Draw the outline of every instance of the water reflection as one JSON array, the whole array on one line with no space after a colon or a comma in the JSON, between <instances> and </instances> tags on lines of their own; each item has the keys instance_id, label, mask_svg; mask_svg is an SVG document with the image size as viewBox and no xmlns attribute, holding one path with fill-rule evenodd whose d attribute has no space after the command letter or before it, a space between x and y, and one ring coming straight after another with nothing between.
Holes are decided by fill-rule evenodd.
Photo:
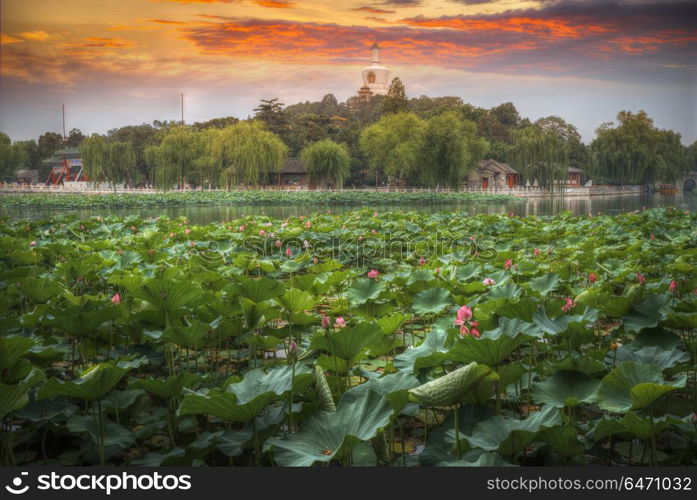
<instances>
[{"instance_id":1,"label":"water reflection","mask_svg":"<svg viewBox=\"0 0 697 500\"><path fill-rule=\"evenodd\" d=\"M568 210L575 215L585 215L591 213L613 214L653 207L673 207L693 211L697 211L697 196L693 194L643 194L586 198L570 197L562 199L536 198L502 204L476 202L449 204L422 205L418 204L400 205L393 204L365 206L378 212L397 211L417 211L423 213L450 212L464 212L470 215L482 213L492 214L513 212L517 215L549 215ZM189 205L176 207L104 208L86 209L27 207L5 209L11 219L30 218L38 218L66 214L73 214L83 217L115 215L167 216L171 218L186 216L193 224L203 224L211 222L226 222L240 217L252 215L264 215L276 218L305 215L315 212L322 213L342 213L360 208L354 205Z\"/></svg>"}]
</instances>

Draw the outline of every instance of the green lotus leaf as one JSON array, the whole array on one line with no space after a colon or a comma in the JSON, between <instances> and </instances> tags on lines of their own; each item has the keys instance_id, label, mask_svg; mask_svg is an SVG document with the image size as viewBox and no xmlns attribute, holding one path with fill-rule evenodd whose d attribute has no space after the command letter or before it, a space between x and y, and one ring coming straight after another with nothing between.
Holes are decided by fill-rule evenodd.
<instances>
[{"instance_id":1,"label":"green lotus leaf","mask_svg":"<svg viewBox=\"0 0 697 500\"><path fill-rule=\"evenodd\" d=\"M282 296L275 298L283 308L292 314L296 314L303 313L304 311L313 309L315 304L315 300L313 295L306 291L300 290L296 288L289 288Z\"/></svg>"},{"instance_id":2,"label":"green lotus leaf","mask_svg":"<svg viewBox=\"0 0 697 500\"><path fill-rule=\"evenodd\" d=\"M129 385L134 388L142 389L163 399L168 399L180 396L184 388L194 389L199 384L202 379L201 375L189 372L182 372L174 376L171 376L165 379L147 378L135 379Z\"/></svg>"},{"instance_id":3,"label":"green lotus leaf","mask_svg":"<svg viewBox=\"0 0 697 500\"><path fill-rule=\"evenodd\" d=\"M567 425L562 425L542 430L537 438L545 443L558 454L568 459L583 454L584 446L579 438L579 434L575 427Z\"/></svg>"},{"instance_id":4,"label":"green lotus leaf","mask_svg":"<svg viewBox=\"0 0 697 500\"><path fill-rule=\"evenodd\" d=\"M664 380L661 369L657 366L637 364L631 361L627 361L611 370L602 380L597 393L600 408L615 413L622 413L634 409L644 408L666 393L685 386L687 376L683 374L670 381Z\"/></svg>"},{"instance_id":5,"label":"green lotus leaf","mask_svg":"<svg viewBox=\"0 0 697 500\"><path fill-rule=\"evenodd\" d=\"M323 370L321 366L316 365L314 370L315 376L315 385L320 401L320 409L329 413L332 413L336 411L336 407L334 401L332 393Z\"/></svg>"},{"instance_id":6,"label":"green lotus leaf","mask_svg":"<svg viewBox=\"0 0 697 500\"><path fill-rule=\"evenodd\" d=\"M573 407L585 402L586 403L593 401L601 380L593 379L584 373L576 371L559 370L552 377L533 385L532 392L532 397L535 402L547 404L560 408L565 407Z\"/></svg>"},{"instance_id":7,"label":"green lotus leaf","mask_svg":"<svg viewBox=\"0 0 697 500\"><path fill-rule=\"evenodd\" d=\"M352 327L342 328L331 330L325 335L313 338L311 344L311 348L324 350L347 361L352 365L370 346L379 342L382 338L383 334L381 328L376 324L366 323L362 323Z\"/></svg>"},{"instance_id":8,"label":"green lotus leaf","mask_svg":"<svg viewBox=\"0 0 697 500\"><path fill-rule=\"evenodd\" d=\"M179 415L205 414L212 415L230 422L243 422L251 420L261 413L271 402L287 393L293 387L298 391L302 390L312 383L312 376L309 368L304 365L297 365L295 378L291 380L292 376L292 366L286 366L272 370L268 373L264 373L261 369L250 370L241 382L229 385L224 389L217 388L209 390L201 390L196 392L187 390L178 411Z\"/></svg>"},{"instance_id":9,"label":"green lotus leaf","mask_svg":"<svg viewBox=\"0 0 697 500\"><path fill-rule=\"evenodd\" d=\"M548 273L544 275L533 279L528 282L528 286L534 291L538 292L541 296L545 297L557 289L561 281L561 277L557 274L553 273Z\"/></svg>"},{"instance_id":10,"label":"green lotus leaf","mask_svg":"<svg viewBox=\"0 0 697 500\"><path fill-rule=\"evenodd\" d=\"M189 326L178 325L165 329L161 338L167 341L182 347L197 349L205 346L207 333L211 330L211 325L200 320L194 319Z\"/></svg>"},{"instance_id":11,"label":"green lotus leaf","mask_svg":"<svg viewBox=\"0 0 697 500\"><path fill-rule=\"evenodd\" d=\"M480 363L491 366L497 365L507 357L514 350L530 338L525 335L506 332L501 326L499 328L483 333L481 337L477 338L470 336L466 336L462 338L444 355L444 359L458 362L467 363L474 361Z\"/></svg>"},{"instance_id":12,"label":"green lotus leaf","mask_svg":"<svg viewBox=\"0 0 697 500\"><path fill-rule=\"evenodd\" d=\"M410 400L424 405L435 406L450 406L462 402L467 394L476 391L478 385L490 385L498 378L490 367L473 362L465 366L459 368L409 391Z\"/></svg>"},{"instance_id":13,"label":"green lotus leaf","mask_svg":"<svg viewBox=\"0 0 697 500\"><path fill-rule=\"evenodd\" d=\"M5 336L0 338L0 379L10 379L18 363L30 350L34 345L34 340L30 338L17 336Z\"/></svg>"},{"instance_id":14,"label":"green lotus leaf","mask_svg":"<svg viewBox=\"0 0 697 500\"><path fill-rule=\"evenodd\" d=\"M452 298L449 291L441 287L433 287L418 293L414 296L412 306L414 312L420 315L431 314L437 314L443 311L445 308L453 303Z\"/></svg>"},{"instance_id":15,"label":"green lotus leaf","mask_svg":"<svg viewBox=\"0 0 697 500\"><path fill-rule=\"evenodd\" d=\"M353 399L358 399L366 396L367 392L371 391L387 398L392 405L396 414L402 410L409 401L409 390L421 385L418 379L412 375L407 373L393 373L384 376L371 378L366 382L350 389L343 396L342 401L349 401Z\"/></svg>"},{"instance_id":16,"label":"green lotus leaf","mask_svg":"<svg viewBox=\"0 0 697 500\"><path fill-rule=\"evenodd\" d=\"M346 295L352 304L359 305L378 298L381 293L384 289L384 285L382 281L366 278L360 278L353 281L350 287L346 291Z\"/></svg>"},{"instance_id":17,"label":"green lotus leaf","mask_svg":"<svg viewBox=\"0 0 697 500\"><path fill-rule=\"evenodd\" d=\"M135 442L135 437L134 433L125 427L114 422L107 418L103 420L105 457L109 458L124 449L131 447ZM70 432L75 433L87 433L94 445L98 446L100 438L100 428L99 421L92 415L88 414L82 415L74 414L67 420L67 427Z\"/></svg>"},{"instance_id":18,"label":"green lotus leaf","mask_svg":"<svg viewBox=\"0 0 697 500\"><path fill-rule=\"evenodd\" d=\"M43 372L37 368L33 368L25 378L16 384L8 384L0 383L0 420L3 420L9 414L26 406L29 402L28 393L30 389L45 379Z\"/></svg>"},{"instance_id":19,"label":"green lotus leaf","mask_svg":"<svg viewBox=\"0 0 697 500\"><path fill-rule=\"evenodd\" d=\"M192 307L197 306L202 297L201 289L190 282L176 281L170 279L162 278L160 279L152 279L148 281L138 290L133 294L137 297L143 300L159 310L166 311L170 313L178 309L185 307Z\"/></svg>"},{"instance_id":20,"label":"green lotus leaf","mask_svg":"<svg viewBox=\"0 0 697 500\"><path fill-rule=\"evenodd\" d=\"M401 313L398 312L382 317L377 321L385 335L391 335L397 332L408 318L408 316Z\"/></svg>"},{"instance_id":21,"label":"green lotus leaf","mask_svg":"<svg viewBox=\"0 0 697 500\"><path fill-rule=\"evenodd\" d=\"M654 365L664 370L689 361L690 357L687 352L676 349L667 350L657 346L648 346L637 349L634 348L633 343L628 344L630 345L620 347L616 351L608 353L605 359L605 363L609 365L621 364L626 361L632 361L637 364L650 365Z\"/></svg>"},{"instance_id":22,"label":"green lotus leaf","mask_svg":"<svg viewBox=\"0 0 697 500\"><path fill-rule=\"evenodd\" d=\"M285 439L274 438L267 440L267 446L273 447L273 457L279 466L310 466L317 462L328 462L335 458L342 458L353 448L361 442L369 440L376 436L378 431L390 423L394 411L388 400L373 391L369 391L362 397L341 401L334 414L321 411L310 416L302 425L301 430Z\"/></svg>"},{"instance_id":23,"label":"green lotus leaf","mask_svg":"<svg viewBox=\"0 0 697 500\"><path fill-rule=\"evenodd\" d=\"M66 382L53 378L49 379L39 390L39 399L49 398L55 396L64 396L73 397L84 400L93 401L100 400L127 374L130 369L115 365L111 362L106 362L95 365L82 373L78 379Z\"/></svg>"},{"instance_id":24,"label":"green lotus leaf","mask_svg":"<svg viewBox=\"0 0 697 500\"><path fill-rule=\"evenodd\" d=\"M269 300L277 297L281 295L285 292L285 287L282 282L273 279L263 278L258 279L252 279L238 282L230 286L230 291L257 303Z\"/></svg>"},{"instance_id":25,"label":"green lotus leaf","mask_svg":"<svg viewBox=\"0 0 697 500\"><path fill-rule=\"evenodd\" d=\"M40 303L45 303L55 297L62 295L65 291L64 286L55 280L47 278L33 277L22 279L20 289L23 295L35 302Z\"/></svg>"},{"instance_id":26,"label":"green lotus leaf","mask_svg":"<svg viewBox=\"0 0 697 500\"><path fill-rule=\"evenodd\" d=\"M639 332L644 329L656 327L666 316L664 309L669 299L667 294L654 294L648 296L645 300L633 306L629 315L625 316L623 322L625 330L629 332Z\"/></svg>"},{"instance_id":27,"label":"green lotus leaf","mask_svg":"<svg viewBox=\"0 0 697 500\"><path fill-rule=\"evenodd\" d=\"M626 431L639 438L646 440L650 439L653 432L657 435L667 428L673 425L680 425L689 422L689 416L684 418L678 418L672 415L665 415L661 417L654 417L652 422L652 417L649 416L643 417L638 416L634 411L628 411L619 422Z\"/></svg>"},{"instance_id":28,"label":"green lotus leaf","mask_svg":"<svg viewBox=\"0 0 697 500\"><path fill-rule=\"evenodd\" d=\"M444 328L435 328L427 334L423 342L416 347L410 347L395 357L394 362L395 367L400 371L409 373L418 372L421 368L433 366L439 366L442 362L442 358L437 356L446 353L445 343L448 337L447 332Z\"/></svg>"},{"instance_id":29,"label":"green lotus leaf","mask_svg":"<svg viewBox=\"0 0 697 500\"><path fill-rule=\"evenodd\" d=\"M541 431L557 426L561 423L561 417L558 409L548 405L540 411L530 413L526 419L522 420L500 416L495 416L477 424L470 435L462 436L473 448L480 448L486 451L495 451L504 456L514 456L520 452L538 436Z\"/></svg>"}]
</instances>

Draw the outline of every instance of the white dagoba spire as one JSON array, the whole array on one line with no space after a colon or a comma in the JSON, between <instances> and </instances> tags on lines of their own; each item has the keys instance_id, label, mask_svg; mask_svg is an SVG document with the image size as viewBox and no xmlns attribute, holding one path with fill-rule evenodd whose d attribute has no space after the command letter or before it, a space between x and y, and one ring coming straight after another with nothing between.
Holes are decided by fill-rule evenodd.
<instances>
[{"instance_id":1,"label":"white dagoba spire","mask_svg":"<svg viewBox=\"0 0 697 500\"><path fill-rule=\"evenodd\" d=\"M364 86L359 93L359 95L367 94L372 95L383 95L387 94L389 87L388 78L389 80L389 69L380 64L379 51L380 47L376 41L371 48L371 65L363 69L362 76Z\"/></svg>"}]
</instances>

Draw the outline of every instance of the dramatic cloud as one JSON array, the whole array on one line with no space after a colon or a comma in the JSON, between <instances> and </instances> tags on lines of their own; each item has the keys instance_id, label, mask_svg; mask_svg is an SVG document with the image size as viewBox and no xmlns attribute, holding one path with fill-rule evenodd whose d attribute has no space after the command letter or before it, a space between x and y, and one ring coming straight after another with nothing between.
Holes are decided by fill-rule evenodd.
<instances>
[{"instance_id":1,"label":"dramatic cloud","mask_svg":"<svg viewBox=\"0 0 697 500\"><path fill-rule=\"evenodd\" d=\"M356 7L351 10L375 14L393 14L397 12L394 10L389 10L366 5L362 6Z\"/></svg>"}]
</instances>

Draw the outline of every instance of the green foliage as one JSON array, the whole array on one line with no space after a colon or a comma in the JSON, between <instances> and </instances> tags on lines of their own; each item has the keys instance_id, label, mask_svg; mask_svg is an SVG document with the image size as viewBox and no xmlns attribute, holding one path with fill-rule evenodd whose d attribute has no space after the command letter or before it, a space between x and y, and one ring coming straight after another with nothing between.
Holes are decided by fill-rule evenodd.
<instances>
[{"instance_id":1,"label":"green foliage","mask_svg":"<svg viewBox=\"0 0 697 500\"><path fill-rule=\"evenodd\" d=\"M329 139L325 139L309 145L302 150L301 157L311 179L318 187L333 187L339 189L343 187L344 180L347 178L350 172L350 155L347 147L343 144L338 144Z\"/></svg>"}]
</instances>

